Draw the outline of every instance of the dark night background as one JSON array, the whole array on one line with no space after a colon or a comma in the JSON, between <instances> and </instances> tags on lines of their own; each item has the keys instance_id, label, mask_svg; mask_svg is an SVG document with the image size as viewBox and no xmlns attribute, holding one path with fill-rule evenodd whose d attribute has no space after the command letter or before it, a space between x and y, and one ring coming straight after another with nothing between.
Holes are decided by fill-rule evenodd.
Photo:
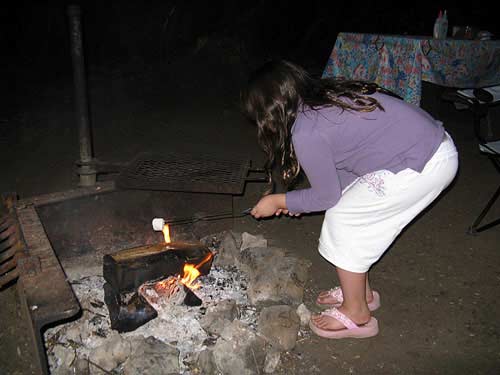
<instances>
[{"instance_id":1,"label":"dark night background","mask_svg":"<svg viewBox=\"0 0 500 375\"><path fill-rule=\"evenodd\" d=\"M491 8L472 5L461 7L438 2L426 6L411 2L395 5L378 2L363 3L352 1L309 1L301 3L286 1L218 1L172 0L168 1L81 1L83 16L87 64L98 66L107 66L129 60L145 63L156 61L170 62L205 40L230 40L234 47L247 57L262 57L279 56L320 69L325 63L339 31L419 35L431 35L434 21L439 9L448 9L449 30L455 25L469 25L498 34L497 14ZM2 25L3 59L10 77L23 78L16 75L20 72L35 71L48 78L53 79L71 72L67 26L66 1L33 2L17 1L14 5L4 6Z\"/></svg>"}]
</instances>

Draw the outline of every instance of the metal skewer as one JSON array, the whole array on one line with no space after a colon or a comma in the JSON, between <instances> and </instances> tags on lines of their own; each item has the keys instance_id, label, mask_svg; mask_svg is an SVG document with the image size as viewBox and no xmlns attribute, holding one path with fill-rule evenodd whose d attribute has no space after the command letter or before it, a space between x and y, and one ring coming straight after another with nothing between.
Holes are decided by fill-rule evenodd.
<instances>
[{"instance_id":1,"label":"metal skewer","mask_svg":"<svg viewBox=\"0 0 500 375\"><path fill-rule=\"evenodd\" d=\"M191 224L200 221L210 221L217 220L238 218L243 217L249 215L253 207L251 207L242 211L238 214L229 213L223 213L203 216L195 217L197 216L192 217L176 218L165 219L157 218L153 219L153 229L160 232L165 224L174 225L178 225Z\"/></svg>"}]
</instances>

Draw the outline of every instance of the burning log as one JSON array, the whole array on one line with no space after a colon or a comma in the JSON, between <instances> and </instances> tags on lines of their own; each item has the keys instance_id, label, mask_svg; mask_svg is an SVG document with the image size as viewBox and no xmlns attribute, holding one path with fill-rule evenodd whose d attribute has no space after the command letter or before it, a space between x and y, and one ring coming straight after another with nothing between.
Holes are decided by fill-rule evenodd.
<instances>
[{"instance_id":1,"label":"burning log","mask_svg":"<svg viewBox=\"0 0 500 375\"><path fill-rule=\"evenodd\" d=\"M106 282L104 286L105 300L110 313L111 327L121 332L126 332L134 330L157 316L157 310L163 304L184 304L190 306L199 306L202 302L189 288L197 288L193 281L199 276L209 274L213 258L212 252L202 243L174 242L127 249L111 255L105 255L103 259L103 275Z\"/></svg>"},{"instance_id":2,"label":"burning log","mask_svg":"<svg viewBox=\"0 0 500 375\"><path fill-rule=\"evenodd\" d=\"M209 249L201 243L181 242L173 242L171 243L158 244L127 249L111 255L105 255L103 258L103 276L112 289L119 293L124 293L134 291L143 284L148 281L161 279L171 275L182 274L184 265L187 264L200 264L208 257L210 258L198 268L201 275L207 275L211 267L213 256Z\"/></svg>"}]
</instances>

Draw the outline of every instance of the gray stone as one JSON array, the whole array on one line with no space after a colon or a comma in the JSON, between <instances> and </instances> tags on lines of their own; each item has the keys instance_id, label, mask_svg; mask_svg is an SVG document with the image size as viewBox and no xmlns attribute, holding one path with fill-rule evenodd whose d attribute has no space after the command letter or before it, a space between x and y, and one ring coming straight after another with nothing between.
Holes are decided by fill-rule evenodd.
<instances>
[{"instance_id":1,"label":"gray stone","mask_svg":"<svg viewBox=\"0 0 500 375\"><path fill-rule=\"evenodd\" d=\"M227 326L231 324L232 320L230 320L219 317L219 318L213 320L206 328L204 327L205 331L213 335L220 335L224 328Z\"/></svg>"},{"instance_id":2,"label":"gray stone","mask_svg":"<svg viewBox=\"0 0 500 375\"><path fill-rule=\"evenodd\" d=\"M267 241L263 236L264 235L257 235L255 236L250 234L246 232L242 233L242 243L239 251L243 251L249 248L258 247L266 247L268 246Z\"/></svg>"},{"instance_id":3,"label":"gray stone","mask_svg":"<svg viewBox=\"0 0 500 375\"><path fill-rule=\"evenodd\" d=\"M219 237L218 234L211 234L201 237L199 240L199 242L208 247L213 247L218 242L217 239Z\"/></svg>"},{"instance_id":4,"label":"gray stone","mask_svg":"<svg viewBox=\"0 0 500 375\"><path fill-rule=\"evenodd\" d=\"M241 251L242 241L242 233L231 230L229 232L231 233L236 243L237 248Z\"/></svg>"},{"instance_id":5,"label":"gray stone","mask_svg":"<svg viewBox=\"0 0 500 375\"><path fill-rule=\"evenodd\" d=\"M297 305L303 302L303 298L304 286L307 280L309 270L311 263L305 259L286 256L284 250L278 248L270 247L268 248L251 248L242 253L242 270L248 274L249 280L248 296L251 304L256 304L269 302L276 303L293 304Z\"/></svg>"},{"instance_id":6,"label":"gray stone","mask_svg":"<svg viewBox=\"0 0 500 375\"><path fill-rule=\"evenodd\" d=\"M138 374L145 375L168 374L177 374L180 372L179 357L179 351L174 347L152 337L148 337L141 343L135 342L134 345L136 349L125 362L123 366L123 375L134 375Z\"/></svg>"},{"instance_id":7,"label":"gray stone","mask_svg":"<svg viewBox=\"0 0 500 375\"><path fill-rule=\"evenodd\" d=\"M214 265L225 267L226 266L237 266L239 262L240 250L237 242L232 232L230 231L224 233L219 247L218 252L214 260Z\"/></svg>"},{"instance_id":8,"label":"gray stone","mask_svg":"<svg viewBox=\"0 0 500 375\"><path fill-rule=\"evenodd\" d=\"M90 352L89 357L90 362L102 368L107 371L111 371L120 364L124 362L130 354L131 350L131 346L129 342L121 337L118 333L113 331L103 344L95 348Z\"/></svg>"},{"instance_id":9,"label":"gray stone","mask_svg":"<svg viewBox=\"0 0 500 375\"><path fill-rule=\"evenodd\" d=\"M62 375L70 374L70 368L75 359L76 354L72 348L61 345L55 345L52 354L56 358L58 365L56 370L53 374Z\"/></svg>"},{"instance_id":10,"label":"gray stone","mask_svg":"<svg viewBox=\"0 0 500 375\"><path fill-rule=\"evenodd\" d=\"M90 371L89 364L87 360L83 358L79 358L74 362L72 370L72 374L85 375L89 375Z\"/></svg>"},{"instance_id":11,"label":"gray stone","mask_svg":"<svg viewBox=\"0 0 500 375\"><path fill-rule=\"evenodd\" d=\"M203 374L215 374L217 373L217 369L213 355L213 353L211 349L206 349L199 353L197 364L196 367L199 370L198 373Z\"/></svg>"},{"instance_id":12,"label":"gray stone","mask_svg":"<svg viewBox=\"0 0 500 375\"><path fill-rule=\"evenodd\" d=\"M275 372L277 367L280 363L281 357L281 352L274 350L270 350L266 355L266 357L263 371L267 374L271 374Z\"/></svg>"},{"instance_id":13,"label":"gray stone","mask_svg":"<svg viewBox=\"0 0 500 375\"><path fill-rule=\"evenodd\" d=\"M227 230L229 231L224 231L211 234L203 237L199 239L199 242L210 248L219 248L223 238L229 233L230 233L236 242L237 248L240 249L242 242L242 234L238 232L231 230Z\"/></svg>"},{"instance_id":14,"label":"gray stone","mask_svg":"<svg viewBox=\"0 0 500 375\"><path fill-rule=\"evenodd\" d=\"M131 353L133 353L144 343L145 339L145 337L143 336L130 336L132 337L127 337L127 340L130 342L131 346Z\"/></svg>"},{"instance_id":15,"label":"gray stone","mask_svg":"<svg viewBox=\"0 0 500 375\"><path fill-rule=\"evenodd\" d=\"M81 342L82 340L81 333L82 335L81 328L77 325L73 325L75 326L70 326L64 333L66 341L70 340L76 342Z\"/></svg>"},{"instance_id":16,"label":"gray stone","mask_svg":"<svg viewBox=\"0 0 500 375\"><path fill-rule=\"evenodd\" d=\"M118 366L118 362L111 357L108 353L103 350L99 350L98 347L91 352L89 356L89 360L91 369L93 371L101 368L109 372L113 370L114 368Z\"/></svg>"},{"instance_id":17,"label":"gray stone","mask_svg":"<svg viewBox=\"0 0 500 375\"><path fill-rule=\"evenodd\" d=\"M311 313L309 309L303 304L300 304L297 308L296 312L300 319L301 326L304 327L308 325L311 317Z\"/></svg>"},{"instance_id":18,"label":"gray stone","mask_svg":"<svg viewBox=\"0 0 500 375\"><path fill-rule=\"evenodd\" d=\"M225 327L229 325L236 318L237 314L237 310L235 301L231 300L225 300L220 302L216 306L211 306L207 309L206 313L200 320L200 324L205 331L212 334L220 335Z\"/></svg>"},{"instance_id":19,"label":"gray stone","mask_svg":"<svg viewBox=\"0 0 500 375\"><path fill-rule=\"evenodd\" d=\"M260 269L264 269L274 262L279 261L285 256L285 250L275 247L252 247L245 250L241 252L241 258L240 256L241 263L240 268L245 272L251 276L258 271L255 270Z\"/></svg>"},{"instance_id":20,"label":"gray stone","mask_svg":"<svg viewBox=\"0 0 500 375\"><path fill-rule=\"evenodd\" d=\"M242 375L251 375L261 373L263 368L266 352L266 343L264 339L257 335L243 323L235 319L231 324L225 328L213 349L212 353L215 366L220 373L226 375L231 375L235 374Z\"/></svg>"},{"instance_id":21,"label":"gray stone","mask_svg":"<svg viewBox=\"0 0 500 375\"><path fill-rule=\"evenodd\" d=\"M260 314L258 322L258 332L265 336L274 348L281 351L286 351L291 350L295 346L300 325L300 320L298 315L296 314L295 309L287 305L277 305L263 308Z\"/></svg>"},{"instance_id":22,"label":"gray stone","mask_svg":"<svg viewBox=\"0 0 500 375\"><path fill-rule=\"evenodd\" d=\"M119 363L121 363L125 361L131 353L131 345L128 341L124 339L117 333L114 331L110 337L110 341L107 345L107 349L114 359Z\"/></svg>"}]
</instances>

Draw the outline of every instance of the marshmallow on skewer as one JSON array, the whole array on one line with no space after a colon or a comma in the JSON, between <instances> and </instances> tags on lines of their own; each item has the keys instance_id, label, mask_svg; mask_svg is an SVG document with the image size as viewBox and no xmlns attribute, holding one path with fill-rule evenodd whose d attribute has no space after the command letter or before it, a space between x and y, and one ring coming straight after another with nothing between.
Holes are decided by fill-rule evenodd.
<instances>
[{"instance_id":1,"label":"marshmallow on skewer","mask_svg":"<svg viewBox=\"0 0 500 375\"><path fill-rule=\"evenodd\" d=\"M152 226L154 231L162 231L165 224L165 220L162 218L154 218L152 222Z\"/></svg>"}]
</instances>

